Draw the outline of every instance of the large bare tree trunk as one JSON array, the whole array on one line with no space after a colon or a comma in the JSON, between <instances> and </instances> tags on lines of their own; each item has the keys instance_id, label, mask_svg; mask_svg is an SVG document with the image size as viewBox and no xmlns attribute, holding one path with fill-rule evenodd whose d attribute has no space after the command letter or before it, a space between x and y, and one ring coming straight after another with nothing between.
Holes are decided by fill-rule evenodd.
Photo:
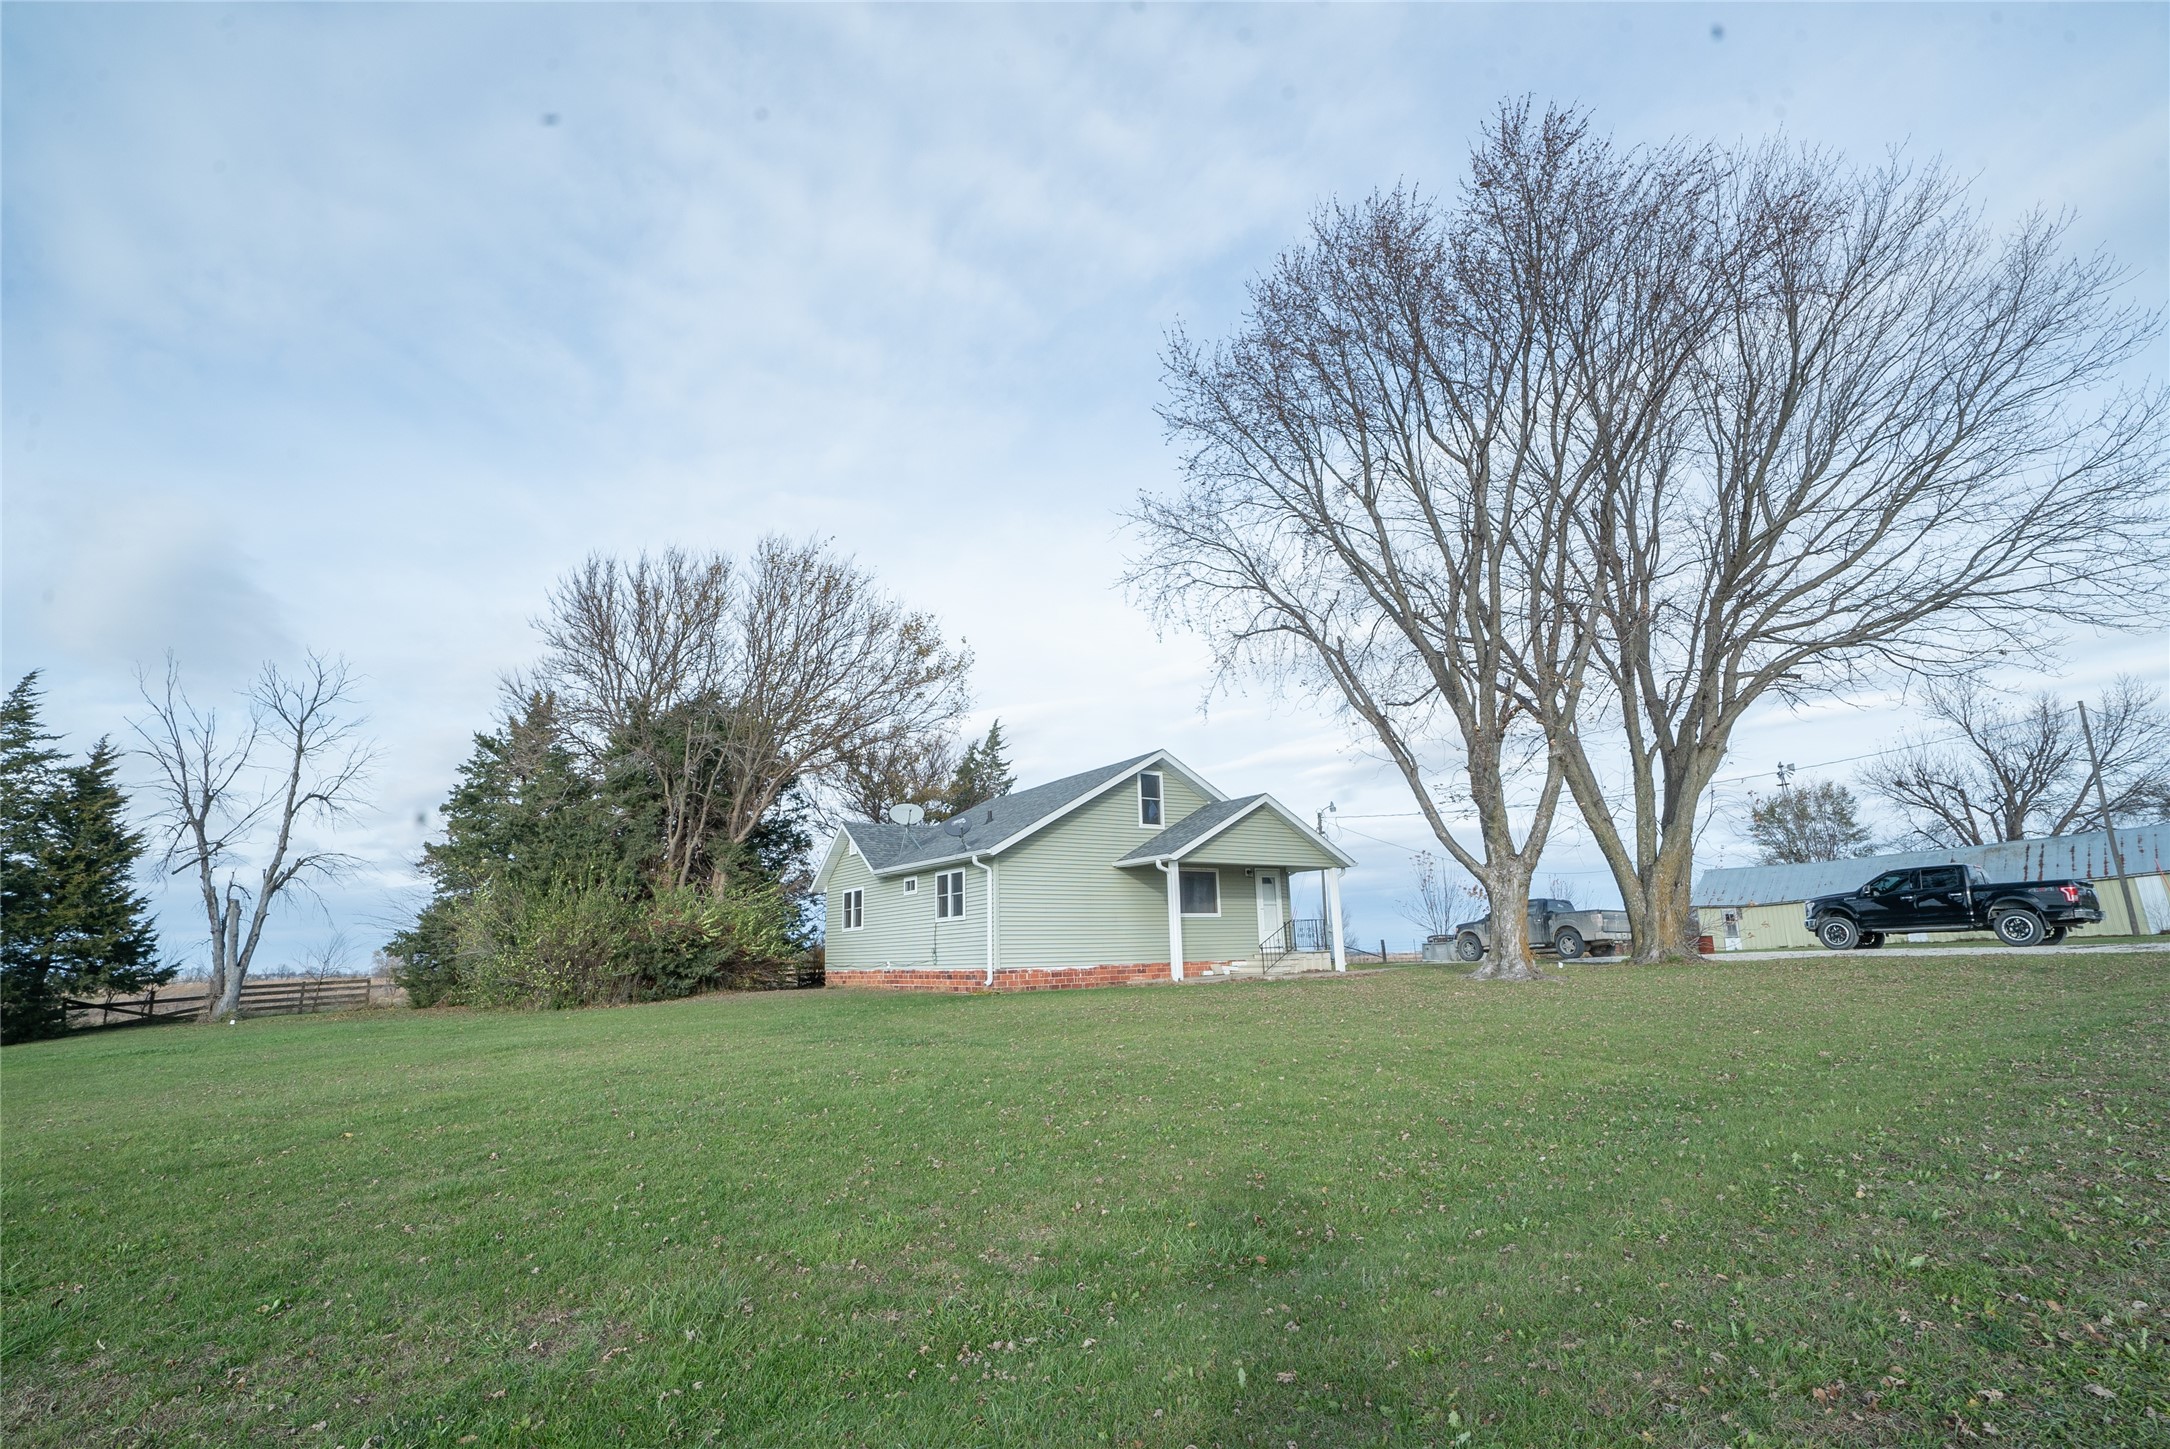
<instances>
[{"instance_id":1,"label":"large bare tree trunk","mask_svg":"<svg viewBox=\"0 0 2170 1449\"><path fill-rule=\"evenodd\" d=\"M1537 966L1528 933L1528 904L1532 872L1529 865L1510 849L1488 864L1479 878L1491 903L1489 947L1482 963L1470 974L1473 980L1531 981L1545 978Z\"/></svg>"},{"instance_id":2,"label":"large bare tree trunk","mask_svg":"<svg viewBox=\"0 0 2170 1449\"><path fill-rule=\"evenodd\" d=\"M241 904L237 897L228 897L222 933L216 945L216 995L207 1000L207 1017L212 1020L229 1019L237 1014L240 994L246 968L241 953Z\"/></svg>"}]
</instances>

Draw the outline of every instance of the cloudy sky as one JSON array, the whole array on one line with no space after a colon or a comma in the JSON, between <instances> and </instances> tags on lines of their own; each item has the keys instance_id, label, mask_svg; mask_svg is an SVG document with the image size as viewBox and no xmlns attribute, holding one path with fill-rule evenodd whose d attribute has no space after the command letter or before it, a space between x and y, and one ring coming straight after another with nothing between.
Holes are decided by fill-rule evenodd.
<instances>
[{"instance_id":1,"label":"cloudy sky","mask_svg":"<svg viewBox=\"0 0 2170 1449\"><path fill-rule=\"evenodd\" d=\"M473 731L490 723L497 674L528 659L543 589L591 549L744 548L765 530L830 537L973 646L979 723L1000 715L1026 782L1164 745L1232 792L1268 789L1306 814L1333 800L1361 867L1349 893L1358 935L1413 936L1395 910L1420 833L1397 784L1322 711L1296 699L1204 698L1204 652L1124 601L1122 508L1173 477L1154 411L1165 331L1225 332L1253 275L1323 201L1405 181L1450 188L1480 120L1506 95L1585 105L1622 140L1786 136L1872 159L1894 146L1951 163L1992 218L2069 208L2077 244L2115 251L2138 301L2160 307L2170 272L2170 38L2164 6L736 6L43 6L4 11L4 436L4 669L45 671L53 720L80 745L135 713L133 670L173 650L198 697L226 701L263 659L334 651L361 672L381 757L373 811L342 838L370 867L314 913L290 912L263 959L299 960L342 929L358 963L415 896L411 865ZM1777 760L1817 767L1888 745L1908 718L1887 699L1764 712L1742 731L1727 789L1765 788ZM2077 642L2064 688L2089 689L2121 669L2170 678L2170 633ZM1569 828L1549 868L1591 900L1613 895L1595 853ZM200 954L201 921L183 890L157 894L172 950Z\"/></svg>"}]
</instances>

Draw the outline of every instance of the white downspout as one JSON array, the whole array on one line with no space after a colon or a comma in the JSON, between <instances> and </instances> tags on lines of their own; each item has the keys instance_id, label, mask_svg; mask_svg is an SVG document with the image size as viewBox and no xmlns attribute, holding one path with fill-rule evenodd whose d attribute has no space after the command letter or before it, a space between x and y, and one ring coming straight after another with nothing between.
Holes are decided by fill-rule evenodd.
<instances>
[{"instance_id":1,"label":"white downspout","mask_svg":"<svg viewBox=\"0 0 2170 1449\"><path fill-rule=\"evenodd\" d=\"M981 869L985 874L984 910L986 915L985 939L986 985L992 987L995 982L997 959L997 930L996 926L997 890L995 866L974 855L970 860L971 864Z\"/></svg>"},{"instance_id":2,"label":"white downspout","mask_svg":"<svg viewBox=\"0 0 2170 1449\"><path fill-rule=\"evenodd\" d=\"M1341 885L1342 868L1334 867L1327 873L1327 892L1330 938L1330 960L1335 971L1346 971L1347 967L1343 928Z\"/></svg>"},{"instance_id":3,"label":"white downspout","mask_svg":"<svg viewBox=\"0 0 2170 1449\"><path fill-rule=\"evenodd\" d=\"M1184 953L1180 895L1179 864L1172 858L1163 858L1156 863L1165 875L1168 895L1168 920L1171 979L1177 982L1184 981Z\"/></svg>"}]
</instances>

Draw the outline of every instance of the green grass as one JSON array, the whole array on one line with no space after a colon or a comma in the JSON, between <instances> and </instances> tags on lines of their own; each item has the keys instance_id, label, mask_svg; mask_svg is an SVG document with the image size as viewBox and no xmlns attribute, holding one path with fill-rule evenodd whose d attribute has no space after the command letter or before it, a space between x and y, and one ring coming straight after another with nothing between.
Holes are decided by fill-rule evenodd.
<instances>
[{"instance_id":1,"label":"green grass","mask_svg":"<svg viewBox=\"0 0 2170 1449\"><path fill-rule=\"evenodd\" d=\"M2170 1444L2165 1128L2170 970L2160 956L2061 957L1995 950L1976 959L1859 957L1580 970L1569 985L1477 986L1440 967L1337 980L986 998L787 993L559 1015L400 1013L108 1032L4 1053L4 1377L0 1430L10 1446L106 1443L1071 1445Z\"/></svg>"}]
</instances>

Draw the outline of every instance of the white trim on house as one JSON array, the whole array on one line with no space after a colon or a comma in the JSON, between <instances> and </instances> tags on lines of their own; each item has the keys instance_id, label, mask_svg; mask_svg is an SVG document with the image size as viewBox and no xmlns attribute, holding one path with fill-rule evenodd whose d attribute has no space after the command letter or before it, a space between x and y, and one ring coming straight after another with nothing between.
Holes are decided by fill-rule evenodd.
<instances>
[{"instance_id":1,"label":"white trim on house","mask_svg":"<svg viewBox=\"0 0 2170 1449\"><path fill-rule=\"evenodd\" d=\"M1209 876L1213 879L1214 909L1210 911L1195 911L1184 907L1180 913L1186 919L1219 918L1222 914L1222 897L1219 868L1210 866L1183 869L1178 861L1177 878L1179 901L1181 894L1181 877L1185 875L1198 876Z\"/></svg>"},{"instance_id":2,"label":"white trim on house","mask_svg":"<svg viewBox=\"0 0 2170 1449\"><path fill-rule=\"evenodd\" d=\"M1354 866L1356 861L1271 795L1263 795L1256 801L1173 852L1173 858L1182 859L1263 808L1269 808L1303 836L1341 862L1345 868ZM1115 862L1119 865L1142 865L1155 863L1160 857L1137 859L1127 856Z\"/></svg>"},{"instance_id":3,"label":"white trim on house","mask_svg":"<svg viewBox=\"0 0 2170 1449\"><path fill-rule=\"evenodd\" d=\"M902 893L907 895L916 893L919 885L919 879L917 875L904 878L902 885Z\"/></svg>"},{"instance_id":4,"label":"white trim on house","mask_svg":"<svg viewBox=\"0 0 2170 1449\"><path fill-rule=\"evenodd\" d=\"M966 916L966 902L964 889L965 871L960 868L938 872L936 876L936 920L956 920Z\"/></svg>"},{"instance_id":5,"label":"white trim on house","mask_svg":"<svg viewBox=\"0 0 2170 1449\"><path fill-rule=\"evenodd\" d=\"M841 893L839 905L840 931L856 931L864 928L864 888L852 888Z\"/></svg>"}]
</instances>

